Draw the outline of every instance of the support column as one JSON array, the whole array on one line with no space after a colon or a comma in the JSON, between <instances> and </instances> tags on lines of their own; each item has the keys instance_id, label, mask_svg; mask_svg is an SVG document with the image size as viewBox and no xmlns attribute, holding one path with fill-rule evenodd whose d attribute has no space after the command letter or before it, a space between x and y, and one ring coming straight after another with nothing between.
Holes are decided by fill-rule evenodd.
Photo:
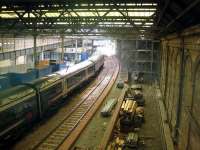
<instances>
[{"instance_id":1,"label":"support column","mask_svg":"<svg viewBox=\"0 0 200 150\"><path fill-rule=\"evenodd\" d=\"M154 43L152 39L151 44L151 80L154 80L155 79L154 74L155 76L155 72L153 72L153 68L154 56L153 58L154 54L154 45L153 47ZM147 47L147 46L146 45L146 47Z\"/></svg>"},{"instance_id":2,"label":"support column","mask_svg":"<svg viewBox=\"0 0 200 150\"><path fill-rule=\"evenodd\" d=\"M167 58L166 63L165 78L165 83L164 96L164 103L166 107L166 98L167 94L168 82L168 72L169 58L169 42L168 40L166 45L167 49L167 53L166 51Z\"/></svg>"},{"instance_id":3,"label":"support column","mask_svg":"<svg viewBox=\"0 0 200 150\"><path fill-rule=\"evenodd\" d=\"M176 116L177 116L176 120L176 124L175 128L176 126L175 135L175 143L178 143L179 137L180 132L179 134L180 121L180 117L181 109L183 94L183 90L184 74L184 68L185 64L184 60L185 56L184 39L184 37L180 37L181 41L180 45L181 51L180 69L179 73L180 73L179 79L180 77L179 84L179 91L178 102L176 110Z\"/></svg>"},{"instance_id":4,"label":"support column","mask_svg":"<svg viewBox=\"0 0 200 150\"><path fill-rule=\"evenodd\" d=\"M93 55L94 51L94 40L92 38L92 50L91 55Z\"/></svg>"},{"instance_id":5,"label":"support column","mask_svg":"<svg viewBox=\"0 0 200 150\"><path fill-rule=\"evenodd\" d=\"M2 49L1 51L4 52L4 42L3 37L1 37Z\"/></svg>"},{"instance_id":6,"label":"support column","mask_svg":"<svg viewBox=\"0 0 200 150\"><path fill-rule=\"evenodd\" d=\"M42 44L46 43L44 41L44 37L41 37L41 41L42 41L41 47L40 60L44 60L44 45Z\"/></svg>"},{"instance_id":7,"label":"support column","mask_svg":"<svg viewBox=\"0 0 200 150\"><path fill-rule=\"evenodd\" d=\"M37 35L33 35L33 40L34 38L33 45L33 52L34 64L34 68L36 66L37 62L37 50L36 52L37 48Z\"/></svg>"},{"instance_id":8,"label":"support column","mask_svg":"<svg viewBox=\"0 0 200 150\"><path fill-rule=\"evenodd\" d=\"M24 37L24 44L23 48L24 50L26 46L25 35Z\"/></svg>"},{"instance_id":9,"label":"support column","mask_svg":"<svg viewBox=\"0 0 200 150\"><path fill-rule=\"evenodd\" d=\"M14 45L13 49L14 47L15 57L15 66L17 62L17 58L16 47L16 37L14 35Z\"/></svg>"},{"instance_id":10,"label":"support column","mask_svg":"<svg viewBox=\"0 0 200 150\"><path fill-rule=\"evenodd\" d=\"M75 62L79 61L78 60L78 53L77 55L78 51L78 48L77 50L78 46L78 42L76 38L75 43L76 54L75 57Z\"/></svg>"},{"instance_id":11,"label":"support column","mask_svg":"<svg viewBox=\"0 0 200 150\"><path fill-rule=\"evenodd\" d=\"M63 62L64 58L64 37L65 36L61 35L61 51L62 49L61 54L61 59Z\"/></svg>"}]
</instances>

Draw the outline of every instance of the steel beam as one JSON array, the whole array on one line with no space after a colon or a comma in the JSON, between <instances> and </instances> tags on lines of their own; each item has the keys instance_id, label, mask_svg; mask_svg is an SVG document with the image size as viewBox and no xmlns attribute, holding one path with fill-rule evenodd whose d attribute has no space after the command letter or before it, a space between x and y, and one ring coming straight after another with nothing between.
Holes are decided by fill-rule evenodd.
<instances>
[{"instance_id":1,"label":"steel beam","mask_svg":"<svg viewBox=\"0 0 200 150\"><path fill-rule=\"evenodd\" d=\"M12 1L6 0L6 2L2 2L5 0L1 0L0 7L4 10L8 11L12 11L11 7L14 6L14 10L27 10L27 8L31 8L35 10L44 10L49 9L54 10L63 9L103 9L101 8L106 9L115 8L114 4L117 4L120 8L125 9L143 8L147 8L146 9L150 8L154 8L157 6L155 5L137 5L142 3L141 2L139 3L131 1L130 4L136 4L134 5L129 5L127 1L128 0L120 2L119 3L115 0L113 3L104 1L102 3L98 1L99 2L95 4L94 1L92 3L88 2L82 3L80 2L76 3L71 1L69 2L64 1L61 3L56 3L56 1L51 1L45 2L45 0L41 1L38 3L34 1L35 2L31 2L30 0L25 2L24 0L20 3L14 3L18 0L10 0ZM146 0L142 2L146 4ZM3 6L8 6L6 7L1 7ZM153 3L155 4L155 0Z\"/></svg>"},{"instance_id":2,"label":"steel beam","mask_svg":"<svg viewBox=\"0 0 200 150\"><path fill-rule=\"evenodd\" d=\"M28 22L28 21L32 22L36 20L37 18L37 22L49 22L53 20L58 19L55 21L59 22L63 22L66 21L71 22L75 22L79 21L84 22L94 22L99 20L99 18L106 22L114 22L127 21L131 20L132 21L143 21L147 19L153 19L153 16L128 16L124 17L124 13L123 16L105 16L107 15L99 16L88 16L76 17L70 16L71 17L62 16L58 17L60 18L54 17L23 17L23 15L18 15L21 17L15 18L1 18L1 22L4 23L8 22L9 23L13 21L21 21L18 19L22 19L24 21ZM121 10L120 13L123 13Z\"/></svg>"},{"instance_id":3,"label":"steel beam","mask_svg":"<svg viewBox=\"0 0 200 150\"><path fill-rule=\"evenodd\" d=\"M156 23L158 25L164 14L170 2L170 0L166 0L165 3L164 7L160 13L160 14Z\"/></svg>"},{"instance_id":4,"label":"steel beam","mask_svg":"<svg viewBox=\"0 0 200 150\"><path fill-rule=\"evenodd\" d=\"M33 29L36 29L36 33L39 29L39 31L44 30L44 32L51 30L53 31L62 29L67 30L69 27L74 33L83 28L83 30L90 28L89 32L87 34L91 33L93 29L98 29L102 27L108 27L111 23L112 28L113 27L117 26L121 28L126 28L129 22L133 26L132 29L137 30L141 27L139 27L133 23L138 19L144 26L145 21L152 22L153 17L149 17L129 16L127 12L154 12L157 6L153 0L146 0L142 2L139 0L134 1L134 3L130 0L119 0L111 1L99 0L97 3L92 0L87 1L81 0L73 0L75 1L67 0L53 0L55 1L47 0L40 1L38 0L28 0L30 1L18 0L13 1L11 0L1 0L0 4L1 12L0 14L16 14L18 18L1 18L0 25L0 33L5 33L8 31L14 31L16 33L22 30L26 32L30 31L29 33L33 32ZM79 15L79 12L96 12L96 16L83 16ZM107 16L107 14L112 11L113 12L118 12L123 16ZM50 17L47 13L60 13L59 16ZM100 25L100 22L109 22L109 25ZM115 24L118 22L123 22L126 26L120 25ZM149 5L142 5L142 3L152 3ZM107 12L103 15L100 15L100 12ZM73 17L72 13L77 14ZM69 16L64 15L68 14ZM140 33L139 31L136 32Z\"/></svg>"},{"instance_id":5,"label":"steel beam","mask_svg":"<svg viewBox=\"0 0 200 150\"><path fill-rule=\"evenodd\" d=\"M61 60L64 60L64 37L66 36L62 35L61 36L61 51L62 49L61 56Z\"/></svg>"},{"instance_id":6,"label":"steel beam","mask_svg":"<svg viewBox=\"0 0 200 150\"><path fill-rule=\"evenodd\" d=\"M200 0L196 0L194 1L185 9L172 20L172 21L167 24L166 28L168 28L173 24L184 15L194 7L200 2Z\"/></svg>"},{"instance_id":7,"label":"steel beam","mask_svg":"<svg viewBox=\"0 0 200 150\"><path fill-rule=\"evenodd\" d=\"M34 64L35 67L37 63L38 63L37 60L37 35L35 33L33 36L34 41L33 50Z\"/></svg>"}]
</instances>

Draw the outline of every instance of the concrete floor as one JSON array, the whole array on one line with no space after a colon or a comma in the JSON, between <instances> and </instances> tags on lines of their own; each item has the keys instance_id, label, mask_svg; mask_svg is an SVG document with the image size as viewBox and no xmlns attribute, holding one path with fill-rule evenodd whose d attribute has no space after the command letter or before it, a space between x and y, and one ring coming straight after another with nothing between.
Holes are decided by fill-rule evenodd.
<instances>
[{"instance_id":1,"label":"concrete floor","mask_svg":"<svg viewBox=\"0 0 200 150\"><path fill-rule=\"evenodd\" d=\"M159 108L158 101L156 95L156 89L154 85L143 85L144 96L145 100L145 122L139 132L139 136L144 139L145 145L145 149L152 150L163 150L162 132L161 121L161 116Z\"/></svg>"},{"instance_id":2,"label":"concrete floor","mask_svg":"<svg viewBox=\"0 0 200 150\"><path fill-rule=\"evenodd\" d=\"M152 150L164 150L163 146L164 144L162 140L162 134L161 117L157 98L156 97L156 89L154 85L143 85L144 92L144 96L146 101L145 110L145 122L139 132L139 136L143 139L144 139L145 144L145 148L143 149ZM112 117L105 118L101 117L100 112L102 108L102 106L97 112L82 134L81 134L79 138L74 145L74 147L79 147L84 149L88 148L93 150L98 149L99 144L101 143L102 139L103 136L107 126L111 118ZM106 100L105 101L109 100L111 98L118 98L121 92L120 93L121 90L116 88L116 82ZM120 80L120 77L118 77L118 80Z\"/></svg>"}]
</instances>

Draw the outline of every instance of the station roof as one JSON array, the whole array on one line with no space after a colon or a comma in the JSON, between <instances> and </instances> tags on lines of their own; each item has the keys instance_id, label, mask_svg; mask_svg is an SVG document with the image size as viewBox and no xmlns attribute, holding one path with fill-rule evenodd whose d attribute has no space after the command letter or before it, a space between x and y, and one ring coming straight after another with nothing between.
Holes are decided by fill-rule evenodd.
<instances>
[{"instance_id":1,"label":"station roof","mask_svg":"<svg viewBox=\"0 0 200 150\"><path fill-rule=\"evenodd\" d=\"M52 35L50 34L77 35L100 35L141 37L151 37L159 34L160 35L171 32L199 23L200 11L197 9L200 7L199 2L200 0L187 0L189 1L179 0L175 1L169 0L162 0L158 1L154 0L91 0L1 0L0 5L1 9L0 14L0 34L45 34Z\"/></svg>"}]
</instances>

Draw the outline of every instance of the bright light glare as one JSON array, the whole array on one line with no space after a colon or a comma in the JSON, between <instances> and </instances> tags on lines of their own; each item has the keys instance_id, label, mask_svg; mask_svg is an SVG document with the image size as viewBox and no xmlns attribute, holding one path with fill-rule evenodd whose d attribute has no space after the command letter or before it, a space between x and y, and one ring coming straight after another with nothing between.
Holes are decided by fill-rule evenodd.
<instances>
[{"instance_id":1,"label":"bright light glare","mask_svg":"<svg viewBox=\"0 0 200 150\"><path fill-rule=\"evenodd\" d=\"M97 49L96 53L98 54L102 54L107 56L111 56L116 54L116 45L115 41L111 40L96 40L98 41L94 41L94 45L98 46L97 47Z\"/></svg>"}]
</instances>

